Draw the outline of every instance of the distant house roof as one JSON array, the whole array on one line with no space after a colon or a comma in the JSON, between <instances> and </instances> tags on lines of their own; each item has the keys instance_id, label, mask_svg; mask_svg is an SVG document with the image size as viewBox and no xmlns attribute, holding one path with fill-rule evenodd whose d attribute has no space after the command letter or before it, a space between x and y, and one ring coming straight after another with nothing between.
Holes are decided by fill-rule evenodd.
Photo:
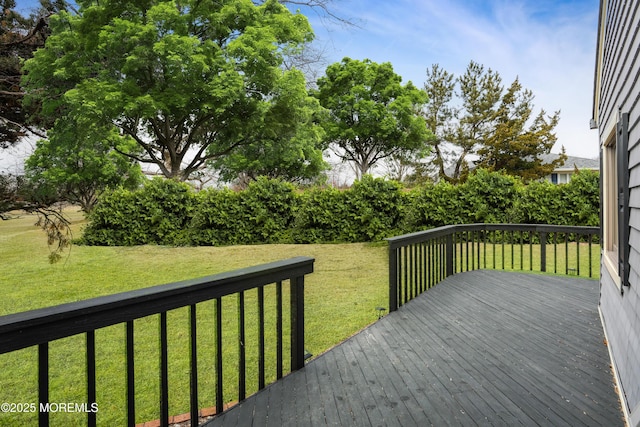
<instances>
[{"instance_id":1,"label":"distant house roof","mask_svg":"<svg viewBox=\"0 0 640 427\"><path fill-rule=\"evenodd\" d=\"M578 169L584 169L599 170L599 159L593 159L571 156L567 156L567 158L562 166L557 167L555 171L571 170ZM539 156L545 164L550 163L558 158L559 154L550 153Z\"/></svg>"},{"instance_id":2,"label":"distant house roof","mask_svg":"<svg viewBox=\"0 0 640 427\"><path fill-rule=\"evenodd\" d=\"M553 172L562 171L572 171L575 169L582 169L599 170L599 159L593 159L571 156L567 156L567 158L562 166L557 167ZM561 155L558 154L551 153L540 155L540 159L546 164L550 163L555 160ZM445 174L450 177L454 171L454 166L445 167ZM470 170L476 169L475 161L471 160L467 161Z\"/></svg>"}]
</instances>

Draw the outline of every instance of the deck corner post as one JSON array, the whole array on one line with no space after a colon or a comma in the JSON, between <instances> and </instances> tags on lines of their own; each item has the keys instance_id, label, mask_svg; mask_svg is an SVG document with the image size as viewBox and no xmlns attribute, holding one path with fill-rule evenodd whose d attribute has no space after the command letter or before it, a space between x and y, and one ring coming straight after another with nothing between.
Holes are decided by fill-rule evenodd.
<instances>
[{"instance_id":1,"label":"deck corner post","mask_svg":"<svg viewBox=\"0 0 640 427\"><path fill-rule=\"evenodd\" d=\"M299 370L304 367L305 352L304 347L304 276L299 276L291 279L290 302L291 342L291 371Z\"/></svg>"},{"instance_id":2,"label":"deck corner post","mask_svg":"<svg viewBox=\"0 0 640 427\"><path fill-rule=\"evenodd\" d=\"M446 247L445 251L446 251L445 255L446 259L446 273L445 277L453 276L454 272L454 251L453 238L453 234L448 234L446 237Z\"/></svg>"},{"instance_id":3,"label":"deck corner post","mask_svg":"<svg viewBox=\"0 0 640 427\"><path fill-rule=\"evenodd\" d=\"M397 311L398 306L397 292L398 286L398 260L397 249L390 245L389 248L389 312Z\"/></svg>"}]
</instances>

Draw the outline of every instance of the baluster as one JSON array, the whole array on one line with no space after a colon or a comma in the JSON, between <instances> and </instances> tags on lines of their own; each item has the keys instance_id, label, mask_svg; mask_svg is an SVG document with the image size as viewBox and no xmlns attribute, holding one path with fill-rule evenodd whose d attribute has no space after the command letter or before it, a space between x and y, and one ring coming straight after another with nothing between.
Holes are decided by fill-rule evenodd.
<instances>
[{"instance_id":1,"label":"baluster","mask_svg":"<svg viewBox=\"0 0 640 427\"><path fill-rule=\"evenodd\" d=\"M216 330L215 334L216 344L216 372L217 376L216 387L216 413L220 414L223 410L223 362L222 357L223 351L222 328L222 298L216 298Z\"/></svg>"},{"instance_id":2,"label":"baluster","mask_svg":"<svg viewBox=\"0 0 640 427\"><path fill-rule=\"evenodd\" d=\"M420 244L418 243L419 244L414 244L414 266L413 264L414 272L413 277L414 283L413 285L414 289L414 298L420 294L419 283L419 254Z\"/></svg>"},{"instance_id":3,"label":"baluster","mask_svg":"<svg viewBox=\"0 0 640 427\"><path fill-rule=\"evenodd\" d=\"M265 323L264 304L264 287L262 286L258 288L258 354L258 387L261 391L265 386L265 328L264 321Z\"/></svg>"},{"instance_id":4,"label":"baluster","mask_svg":"<svg viewBox=\"0 0 640 427\"><path fill-rule=\"evenodd\" d=\"M415 245L411 245L407 247L408 254L407 273L408 283L407 301L410 301L415 296L414 289L413 265Z\"/></svg>"},{"instance_id":5,"label":"baluster","mask_svg":"<svg viewBox=\"0 0 640 427\"><path fill-rule=\"evenodd\" d=\"M429 289L433 286L434 278L434 260L433 245L433 241L429 240L427 248L427 252L428 260L427 258L428 266L428 283L427 285Z\"/></svg>"},{"instance_id":6,"label":"baluster","mask_svg":"<svg viewBox=\"0 0 640 427\"><path fill-rule=\"evenodd\" d=\"M162 312L160 315L160 423L162 427L168 427L169 413L168 390L168 349L167 326L167 312Z\"/></svg>"},{"instance_id":7,"label":"baluster","mask_svg":"<svg viewBox=\"0 0 640 427\"><path fill-rule=\"evenodd\" d=\"M88 331L86 334L86 354L87 376L87 402L88 408L87 417L87 425L94 427L96 426L96 413L92 411L92 406L96 401L96 364L95 341L95 331Z\"/></svg>"},{"instance_id":8,"label":"baluster","mask_svg":"<svg viewBox=\"0 0 640 427\"><path fill-rule=\"evenodd\" d=\"M49 400L49 352L48 343L43 343L38 345L38 391L39 409L43 406L48 404ZM40 410L39 413L39 427L47 427L49 424L49 412Z\"/></svg>"},{"instance_id":9,"label":"baluster","mask_svg":"<svg viewBox=\"0 0 640 427\"><path fill-rule=\"evenodd\" d=\"M506 233L503 231L501 234L501 239L502 245L501 243L502 262L502 270L505 270L505 247Z\"/></svg>"},{"instance_id":10,"label":"baluster","mask_svg":"<svg viewBox=\"0 0 640 427\"><path fill-rule=\"evenodd\" d=\"M514 270L514 233L513 229L510 233L510 237L509 241L511 249L511 270Z\"/></svg>"},{"instance_id":11,"label":"baluster","mask_svg":"<svg viewBox=\"0 0 640 427\"><path fill-rule=\"evenodd\" d=\"M243 401L246 397L246 362L245 339L246 339L245 332L245 325L244 292L242 291L238 293L238 349L239 353L238 366L238 400Z\"/></svg>"},{"instance_id":12,"label":"baluster","mask_svg":"<svg viewBox=\"0 0 640 427\"><path fill-rule=\"evenodd\" d=\"M557 267L558 263L557 262L558 258L557 254L558 232L554 233L554 274L557 274Z\"/></svg>"},{"instance_id":13,"label":"baluster","mask_svg":"<svg viewBox=\"0 0 640 427\"><path fill-rule=\"evenodd\" d=\"M520 270L523 271L524 271L524 253L523 255L524 250L523 250L524 232L521 231L519 234L520 238L519 240L520 242Z\"/></svg>"},{"instance_id":14,"label":"baluster","mask_svg":"<svg viewBox=\"0 0 640 427\"><path fill-rule=\"evenodd\" d=\"M466 234L466 238L465 247L467 252L466 253L466 258L467 270L465 271L469 271L469 258L471 258L469 255L469 233L468 231L464 234ZM473 249L472 252L473 254Z\"/></svg>"},{"instance_id":15,"label":"baluster","mask_svg":"<svg viewBox=\"0 0 640 427\"><path fill-rule=\"evenodd\" d=\"M304 275L290 279L290 297L291 345L291 367L292 371L302 369L304 366L304 283Z\"/></svg>"},{"instance_id":16,"label":"baluster","mask_svg":"<svg viewBox=\"0 0 640 427\"><path fill-rule=\"evenodd\" d=\"M483 250L483 268L487 269L486 268L486 256L487 236L487 232L488 231L484 230L480 233L482 234Z\"/></svg>"},{"instance_id":17,"label":"baluster","mask_svg":"<svg viewBox=\"0 0 640 427\"><path fill-rule=\"evenodd\" d=\"M199 425L198 388L197 350L197 319L196 304L190 305L189 314L190 322L189 326L190 342L190 383L191 387L190 398L190 418L192 427Z\"/></svg>"},{"instance_id":18,"label":"baluster","mask_svg":"<svg viewBox=\"0 0 640 427\"><path fill-rule=\"evenodd\" d=\"M492 242L493 262L493 269L496 269L496 238L497 232L494 230L492 233Z\"/></svg>"},{"instance_id":19,"label":"baluster","mask_svg":"<svg viewBox=\"0 0 640 427\"><path fill-rule=\"evenodd\" d=\"M547 271L547 234L545 231L541 231L543 232L540 232L540 271L544 271L543 272Z\"/></svg>"},{"instance_id":20,"label":"baluster","mask_svg":"<svg viewBox=\"0 0 640 427\"><path fill-rule=\"evenodd\" d=\"M576 269L576 273L579 277L580 273L580 244L581 234L576 233L575 235L576 241L576 256L577 262Z\"/></svg>"},{"instance_id":21,"label":"baluster","mask_svg":"<svg viewBox=\"0 0 640 427\"><path fill-rule=\"evenodd\" d=\"M423 240L420 244L419 249L420 258L419 261L420 293L422 293L427 290L427 258L426 256L427 248L426 244Z\"/></svg>"},{"instance_id":22,"label":"baluster","mask_svg":"<svg viewBox=\"0 0 640 427\"><path fill-rule=\"evenodd\" d=\"M401 300L402 305L408 301L408 267L407 263L408 253L408 247L404 246L402 249L402 261L403 283L403 288Z\"/></svg>"},{"instance_id":23,"label":"baluster","mask_svg":"<svg viewBox=\"0 0 640 427\"><path fill-rule=\"evenodd\" d=\"M283 318L282 295L282 282L280 281L276 283L276 355L276 373L277 379L281 379L283 375Z\"/></svg>"},{"instance_id":24,"label":"baluster","mask_svg":"<svg viewBox=\"0 0 640 427\"><path fill-rule=\"evenodd\" d=\"M127 426L132 427L136 426L135 419L135 391L134 348L134 322L132 320L126 322L125 330L126 340L126 370L127 392Z\"/></svg>"},{"instance_id":25,"label":"baluster","mask_svg":"<svg viewBox=\"0 0 640 427\"><path fill-rule=\"evenodd\" d=\"M592 239L593 235L589 233L588 238L588 246L589 266L589 277L591 278L593 277L592 266Z\"/></svg>"},{"instance_id":26,"label":"baluster","mask_svg":"<svg viewBox=\"0 0 640 427\"><path fill-rule=\"evenodd\" d=\"M569 242L568 244L569 233L565 233L565 275L568 275L569 267L569 251L568 253Z\"/></svg>"},{"instance_id":27,"label":"baluster","mask_svg":"<svg viewBox=\"0 0 640 427\"><path fill-rule=\"evenodd\" d=\"M529 248L530 266L530 271L533 271L533 246L534 234L532 231L530 234L529 244Z\"/></svg>"}]
</instances>

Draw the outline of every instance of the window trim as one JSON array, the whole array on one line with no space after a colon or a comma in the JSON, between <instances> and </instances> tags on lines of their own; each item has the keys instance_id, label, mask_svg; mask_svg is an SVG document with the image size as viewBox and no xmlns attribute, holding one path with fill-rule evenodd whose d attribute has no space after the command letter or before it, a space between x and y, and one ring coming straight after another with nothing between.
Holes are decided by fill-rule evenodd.
<instances>
[{"instance_id":1,"label":"window trim","mask_svg":"<svg viewBox=\"0 0 640 427\"><path fill-rule=\"evenodd\" d=\"M603 143L601 147L601 175L602 193L601 197L602 203L601 211L602 215L601 223L602 229L602 252L603 264L619 290L621 290L621 282L619 273L618 254L618 209L617 186L617 155L616 157L617 144L618 122L613 120L607 127L604 133Z\"/></svg>"}]
</instances>

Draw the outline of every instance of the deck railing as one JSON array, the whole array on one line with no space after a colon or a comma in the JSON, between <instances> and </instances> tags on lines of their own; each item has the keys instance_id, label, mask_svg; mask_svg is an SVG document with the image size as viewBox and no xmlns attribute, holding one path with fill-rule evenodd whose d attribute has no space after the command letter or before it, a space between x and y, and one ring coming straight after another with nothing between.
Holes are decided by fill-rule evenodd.
<instances>
[{"instance_id":1,"label":"deck railing","mask_svg":"<svg viewBox=\"0 0 640 427\"><path fill-rule=\"evenodd\" d=\"M215 336L215 368L217 376L215 395L216 413L223 411L222 297L237 294L237 314L238 400L246 399L246 388L245 315L244 292L257 288L258 344L258 381L260 389L265 387L265 370L264 289L266 285L275 286L276 345L277 349L276 365L277 379L283 376L283 320L282 287L283 281L290 281L290 315L290 366L292 371L304 367L304 276L313 272L314 258L299 257L207 277L143 289L0 317L0 355L33 346L38 347L38 408L49 403L49 342L79 334L86 334L86 400L88 409L96 404L96 330L112 325L121 324L126 332L126 372L127 426L135 426L134 325L134 319L155 315L159 315L160 423L165 427L169 422L169 390L167 320L167 311L188 306L189 320L188 330L190 345L189 358L190 392L190 420L198 420L198 357L196 309L198 303L215 299L215 327L212 332ZM39 426L47 426L49 422L49 411L38 411ZM87 425L96 426L96 411L87 411Z\"/></svg>"},{"instance_id":2,"label":"deck railing","mask_svg":"<svg viewBox=\"0 0 640 427\"><path fill-rule=\"evenodd\" d=\"M483 268L488 269L520 270L593 277L599 265L600 251L593 246L599 242L600 228L593 227L515 224L469 224L446 226L387 239L389 243L389 310L394 311L402 305L447 277L456 273Z\"/></svg>"}]
</instances>

